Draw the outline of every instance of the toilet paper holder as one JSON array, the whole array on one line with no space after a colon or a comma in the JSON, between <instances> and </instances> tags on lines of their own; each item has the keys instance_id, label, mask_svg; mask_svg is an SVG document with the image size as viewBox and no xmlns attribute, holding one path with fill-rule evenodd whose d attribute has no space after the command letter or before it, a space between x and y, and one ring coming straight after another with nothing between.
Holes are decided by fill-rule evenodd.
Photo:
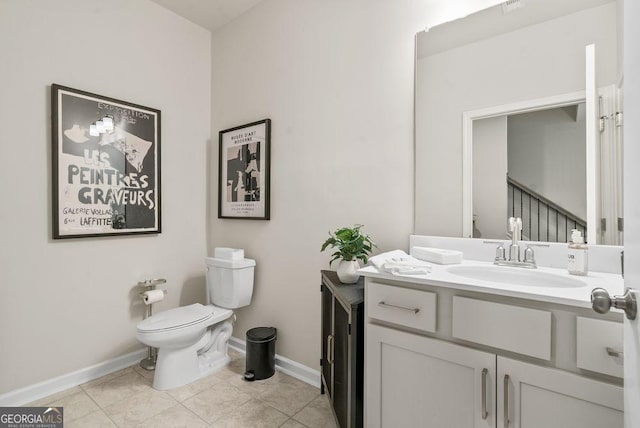
<instances>
[{"instance_id":1,"label":"toilet paper holder","mask_svg":"<svg viewBox=\"0 0 640 428\"><path fill-rule=\"evenodd\" d=\"M158 285L164 284L167 282L166 279L160 278L156 278L154 279L150 279L138 282L137 284L138 286L147 287L154 287Z\"/></svg>"},{"instance_id":2,"label":"toilet paper holder","mask_svg":"<svg viewBox=\"0 0 640 428\"><path fill-rule=\"evenodd\" d=\"M140 292L138 293L140 297L144 299L145 296L147 291L149 291L150 290L146 290L142 292ZM160 290L158 291L162 291L165 296L167 295L167 290ZM152 314L147 314L145 317L145 318L151 315ZM147 305L150 306L151 306L151 304ZM152 288L151 290L153 290Z\"/></svg>"},{"instance_id":3,"label":"toilet paper holder","mask_svg":"<svg viewBox=\"0 0 640 428\"><path fill-rule=\"evenodd\" d=\"M154 370L155 368L157 357L157 349L149 346L147 352L147 357L141 360L139 366L146 370ZM157 286L167 283L166 279L160 278L156 278L154 279L150 279L138 282L137 286L146 288L145 290L138 293L140 297L144 299L145 293L146 291L155 290ZM146 307L145 319L152 316L152 304L147 304ZM167 290L162 290L164 295L167 295Z\"/></svg>"}]
</instances>

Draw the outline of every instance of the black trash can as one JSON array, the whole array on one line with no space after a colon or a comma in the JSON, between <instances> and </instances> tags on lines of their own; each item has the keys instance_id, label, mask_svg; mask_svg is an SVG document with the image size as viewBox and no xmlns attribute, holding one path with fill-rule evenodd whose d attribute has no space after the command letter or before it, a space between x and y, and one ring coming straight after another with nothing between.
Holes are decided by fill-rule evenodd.
<instances>
[{"instance_id":1,"label":"black trash can","mask_svg":"<svg viewBox=\"0 0 640 428\"><path fill-rule=\"evenodd\" d=\"M247 330L246 337L246 369L244 375L244 379L248 381L266 379L274 375L275 371L275 344L277 337L277 329L273 327L258 327Z\"/></svg>"}]
</instances>

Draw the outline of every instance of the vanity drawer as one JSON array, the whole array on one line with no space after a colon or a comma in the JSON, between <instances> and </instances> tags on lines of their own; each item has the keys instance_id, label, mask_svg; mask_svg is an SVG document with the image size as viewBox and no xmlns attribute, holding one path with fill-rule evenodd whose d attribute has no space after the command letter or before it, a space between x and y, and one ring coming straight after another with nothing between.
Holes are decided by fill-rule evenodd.
<instances>
[{"instance_id":1,"label":"vanity drawer","mask_svg":"<svg viewBox=\"0 0 640 428\"><path fill-rule=\"evenodd\" d=\"M583 369L623 378L623 324L615 322L581 317L577 317L577 367Z\"/></svg>"},{"instance_id":2,"label":"vanity drawer","mask_svg":"<svg viewBox=\"0 0 640 428\"><path fill-rule=\"evenodd\" d=\"M452 335L457 338L546 360L551 360L551 312L547 311L490 302L458 296L453 297L453 316Z\"/></svg>"},{"instance_id":3,"label":"vanity drawer","mask_svg":"<svg viewBox=\"0 0 640 428\"><path fill-rule=\"evenodd\" d=\"M369 282L366 287L365 296L368 317L430 332L436 332L436 307L437 293L387 285L375 282Z\"/></svg>"}]
</instances>

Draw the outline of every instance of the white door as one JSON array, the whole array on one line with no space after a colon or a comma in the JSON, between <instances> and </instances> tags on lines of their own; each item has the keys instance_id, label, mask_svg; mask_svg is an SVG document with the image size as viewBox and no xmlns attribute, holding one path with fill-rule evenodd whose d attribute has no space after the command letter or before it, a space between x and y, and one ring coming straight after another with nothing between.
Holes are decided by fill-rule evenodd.
<instances>
[{"instance_id":1,"label":"white door","mask_svg":"<svg viewBox=\"0 0 640 428\"><path fill-rule=\"evenodd\" d=\"M640 297L637 292L640 288L640 168L638 164L640 159L640 2L636 0L624 0L624 92L624 138L624 208L625 228L624 232L625 252L625 286L635 290L636 297ZM625 317L624 322L625 338L624 374L625 392L625 428L640 428L640 329L638 317L633 322Z\"/></svg>"},{"instance_id":2,"label":"white door","mask_svg":"<svg viewBox=\"0 0 640 428\"><path fill-rule=\"evenodd\" d=\"M405 428L427 427L450 428L495 428L495 365L496 359L495 354L474 350L443 341L374 325L368 323L366 341L367 353L366 371L367 387L366 419L368 428Z\"/></svg>"}]
</instances>

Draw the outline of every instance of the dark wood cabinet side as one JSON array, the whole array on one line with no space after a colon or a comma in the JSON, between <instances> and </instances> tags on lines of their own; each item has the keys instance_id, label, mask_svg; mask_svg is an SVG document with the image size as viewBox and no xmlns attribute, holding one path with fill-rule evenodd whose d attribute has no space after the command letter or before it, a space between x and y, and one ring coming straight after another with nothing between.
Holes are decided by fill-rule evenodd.
<instances>
[{"instance_id":1,"label":"dark wood cabinet side","mask_svg":"<svg viewBox=\"0 0 640 428\"><path fill-rule=\"evenodd\" d=\"M363 362L364 342L364 281L362 277L356 284L341 284L335 272L322 270L321 275L322 309L322 346L321 365L322 389L328 396L337 424L340 428L359 428L363 426L363 392L364 370Z\"/></svg>"}]
</instances>

